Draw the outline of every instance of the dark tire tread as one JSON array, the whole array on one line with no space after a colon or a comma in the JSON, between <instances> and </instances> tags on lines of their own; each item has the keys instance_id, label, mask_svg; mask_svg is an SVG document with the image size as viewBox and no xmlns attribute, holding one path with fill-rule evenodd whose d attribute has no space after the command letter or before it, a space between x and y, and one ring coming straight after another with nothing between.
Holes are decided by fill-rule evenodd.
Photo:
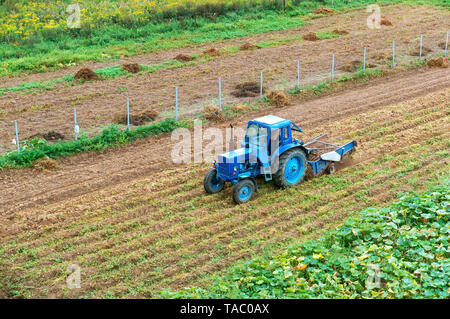
<instances>
[{"instance_id":1,"label":"dark tire tread","mask_svg":"<svg viewBox=\"0 0 450 319\"><path fill-rule=\"evenodd\" d=\"M213 194L218 193L222 191L224 187L224 184L223 181L221 187L217 190L212 189L210 186L210 182L213 177L214 179L217 173L216 169L210 169L206 174L203 182L205 191L209 194Z\"/></svg>"}]
</instances>

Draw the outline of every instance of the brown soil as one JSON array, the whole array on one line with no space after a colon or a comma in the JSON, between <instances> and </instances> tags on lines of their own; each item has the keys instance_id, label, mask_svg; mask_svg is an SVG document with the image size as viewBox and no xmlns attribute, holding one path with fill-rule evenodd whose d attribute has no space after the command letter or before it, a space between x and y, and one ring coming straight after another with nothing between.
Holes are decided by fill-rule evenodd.
<instances>
[{"instance_id":1,"label":"brown soil","mask_svg":"<svg viewBox=\"0 0 450 319\"><path fill-rule=\"evenodd\" d=\"M93 80L97 80L101 79L101 76L90 69L88 68L81 68L74 76L74 78L77 80L88 81Z\"/></svg>"},{"instance_id":2,"label":"brown soil","mask_svg":"<svg viewBox=\"0 0 450 319\"><path fill-rule=\"evenodd\" d=\"M362 66L363 62L359 61L358 59L347 64L342 67L341 66L341 70L345 71L346 72L352 73L356 71L357 71L358 67L361 66Z\"/></svg>"},{"instance_id":3,"label":"brown soil","mask_svg":"<svg viewBox=\"0 0 450 319\"><path fill-rule=\"evenodd\" d=\"M392 22L385 17L383 15L381 18L380 24L386 26L393 26Z\"/></svg>"},{"instance_id":4,"label":"brown soil","mask_svg":"<svg viewBox=\"0 0 450 319\"><path fill-rule=\"evenodd\" d=\"M247 42L243 44L239 47L241 51L253 50L258 48L257 46L251 43Z\"/></svg>"},{"instance_id":5,"label":"brown soil","mask_svg":"<svg viewBox=\"0 0 450 319\"><path fill-rule=\"evenodd\" d=\"M344 35L349 34L349 31L345 30L334 29L333 32L333 33L341 35Z\"/></svg>"},{"instance_id":6,"label":"brown soil","mask_svg":"<svg viewBox=\"0 0 450 319\"><path fill-rule=\"evenodd\" d=\"M231 94L236 97L256 97L260 95L260 83L254 82L244 82L246 83L242 83L235 86L235 89ZM266 89L263 85L263 93L264 95Z\"/></svg>"},{"instance_id":7,"label":"brown soil","mask_svg":"<svg viewBox=\"0 0 450 319\"><path fill-rule=\"evenodd\" d=\"M431 68L448 68L449 65L448 58L444 57L437 57L435 58L430 59L427 61L427 65Z\"/></svg>"},{"instance_id":8,"label":"brown soil","mask_svg":"<svg viewBox=\"0 0 450 319\"><path fill-rule=\"evenodd\" d=\"M211 121L216 122L222 122L225 120L225 116L222 110L215 106L205 106L203 114L204 118Z\"/></svg>"},{"instance_id":9,"label":"brown soil","mask_svg":"<svg viewBox=\"0 0 450 319\"><path fill-rule=\"evenodd\" d=\"M137 63L125 63L127 64L122 64L122 68L123 70L134 74L140 72L142 69L141 65L140 65Z\"/></svg>"},{"instance_id":10,"label":"brown soil","mask_svg":"<svg viewBox=\"0 0 450 319\"><path fill-rule=\"evenodd\" d=\"M158 112L154 111L156 110L146 110L141 112L137 114L130 114L130 124L137 126L143 125L148 122L154 121L157 117L158 116ZM114 123L127 125L127 114L123 114L121 115L117 115L114 120Z\"/></svg>"},{"instance_id":11,"label":"brown soil","mask_svg":"<svg viewBox=\"0 0 450 319\"><path fill-rule=\"evenodd\" d=\"M283 92L273 90L269 92L267 96L271 104L277 107L282 107L286 106L290 104L290 100L288 96Z\"/></svg>"},{"instance_id":12,"label":"brown soil","mask_svg":"<svg viewBox=\"0 0 450 319\"><path fill-rule=\"evenodd\" d=\"M432 52L432 49L431 49L427 47L423 46L422 49L422 56L426 55L431 52ZM418 47L414 49L411 53L412 56L420 56L420 47Z\"/></svg>"},{"instance_id":13,"label":"brown soil","mask_svg":"<svg viewBox=\"0 0 450 319\"><path fill-rule=\"evenodd\" d=\"M317 41L321 39L317 36L317 34L313 32L310 32L308 33L304 35L303 34L303 39L309 41Z\"/></svg>"},{"instance_id":14,"label":"brown soil","mask_svg":"<svg viewBox=\"0 0 450 319\"><path fill-rule=\"evenodd\" d=\"M189 55L183 54L178 54L174 59L179 61L182 62L189 62L193 60L193 57Z\"/></svg>"},{"instance_id":15,"label":"brown soil","mask_svg":"<svg viewBox=\"0 0 450 319\"><path fill-rule=\"evenodd\" d=\"M384 62L389 60L390 58L391 60L391 55L387 54L383 52L378 52L373 55L372 58L379 62Z\"/></svg>"},{"instance_id":16,"label":"brown soil","mask_svg":"<svg viewBox=\"0 0 450 319\"><path fill-rule=\"evenodd\" d=\"M221 54L219 50L215 48L210 48L206 50L205 49L202 53L205 55L214 56L220 56Z\"/></svg>"},{"instance_id":17,"label":"brown soil","mask_svg":"<svg viewBox=\"0 0 450 319\"><path fill-rule=\"evenodd\" d=\"M53 141L64 140L65 138L66 137L62 134L54 131L48 131L50 132L34 134L26 139L30 140L35 138L44 139L48 141Z\"/></svg>"},{"instance_id":18,"label":"brown soil","mask_svg":"<svg viewBox=\"0 0 450 319\"><path fill-rule=\"evenodd\" d=\"M334 13L334 10L330 9L332 8L325 7L321 7L323 8L320 8L314 11L315 14L330 14Z\"/></svg>"},{"instance_id":19,"label":"brown soil","mask_svg":"<svg viewBox=\"0 0 450 319\"><path fill-rule=\"evenodd\" d=\"M59 167L59 165L57 161L53 159L49 158L44 158L37 161L33 164L33 168L36 170L43 172L48 172L54 170Z\"/></svg>"}]
</instances>

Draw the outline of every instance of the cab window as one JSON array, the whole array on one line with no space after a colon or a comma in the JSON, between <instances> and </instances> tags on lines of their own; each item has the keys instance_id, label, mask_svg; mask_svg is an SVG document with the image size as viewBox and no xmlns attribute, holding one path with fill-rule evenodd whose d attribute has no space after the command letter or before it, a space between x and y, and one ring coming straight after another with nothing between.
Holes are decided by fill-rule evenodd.
<instances>
[{"instance_id":1,"label":"cab window","mask_svg":"<svg viewBox=\"0 0 450 319\"><path fill-rule=\"evenodd\" d=\"M267 143L268 133L268 129L264 127L259 126L255 124L250 124L247 129L246 136L246 138L249 142L254 143L261 144Z\"/></svg>"},{"instance_id":2,"label":"cab window","mask_svg":"<svg viewBox=\"0 0 450 319\"><path fill-rule=\"evenodd\" d=\"M258 134L258 126L256 124L253 124L249 125L249 126L247 130L246 136L251 139L252 138L256 137Z\"/></svg>"}]
</instances>

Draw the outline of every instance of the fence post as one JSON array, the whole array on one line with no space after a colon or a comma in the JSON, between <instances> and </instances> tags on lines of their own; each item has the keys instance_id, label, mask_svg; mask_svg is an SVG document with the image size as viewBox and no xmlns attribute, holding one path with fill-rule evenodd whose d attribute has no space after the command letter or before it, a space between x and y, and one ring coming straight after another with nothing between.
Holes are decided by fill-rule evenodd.
<instances>
[{"instance_id":1,"label":"fence post","mask_svg":"<svg viewBox=\"0 0 450 319\"><path fill-rule=\"evenodd\" d=\"M178 87L176 87L175 90L175 119L178 120Z\"/></svg>"},{"instance_id":2,"label":"fence post","mask_svg":"<svg viewBox=\"0 0 450 319\"><path fill-rule=\"evenodd\" d=\"M16 137L16 141L17 151L19 155L20 153L20 145L18 132L18 128L17 121L14 121L15 131Z\"/></svg>"},{"instance_id":3,"label":"fence post","mask_svg":"<svg viewBox=\"0 0 450 319\"><path fill-rule=\"evenodd\" d=\"M363 64L363 73L365 73L366 67L366 47L364 47L364 51Z\"/></svg>"},{"instance_id":4,"label":"fence post","mask_svg":"<svg viewBox=\"0 0 450 319\"><path fill-rule=\"evenodd\" d=\"M395 68L395 40L393 40L393 50L392 63L392 67Z\"/></svg>"},{"instance_id":5,"label":"fence post","mask_svg":"<svg viewBox=\"0 0 450 319\"><path fill-rule=\"evenodd\" d=\"M301 62L297 61L297 85L296 83L297 89L299 89L299 85L300 81L299 82L300 76L300 63Z\"/></svg>"},{"instance_id":6,"label":"fence post","mask_svg":"<svg viewBox=\"0 0 450 319\"><path fill-rule=\"evenodd\" d=\"M421 34L420 39L420 47L419 60L420 64L422 61L422 51L423 41L423 37Z\"/></svg>"},{"instance_id":7,"label":"fence post","mask_svg":"<svg viewBox=\"0 0 450 319\"><path fill-rule=\"evenodd\" d=\"M263 70L261 70L260 81L260 99L263 99Z\"/></svg>"},{"instance_id":8,"label":"fence post","mask_svg":"<svg viewBox=\"0 0 450 319\"><path fill-rule=\"evenodd\" d=\"M445 50L445 56L447 56L447 52L448 44L449 31L447 31L446 35Z\"/></svg>"},{"instance_id":9,"label":"fence post","mask_svg":"<svg viewBox=\"0 0 450 319\"><path fill-rule=\"evenodd\" d=\"M127 129L130 130L130 110L129 97L127 97L126 105L127 109Z\"/></svg>"},{"instance_id":10,"label":"fence post","mask_svg":"<svg viewBox=\"0 0 450 319\"><path fill-rule=\"evenodd\" d=\"M221 78L219 78L218 81L219 98L219 108L221 111L222 107L222 93L221 82Z\"/></svg>"},{"instance_id":11,"label":"fence post","mask_svg":"<svg viewBox=\"0 0 450 319\"><path fill-rule=\"evenodd\" d=\"M332 58L332 63L331 78L331 82L335 81L334 80L334 76L335 60L335 56L333 53Z\"/></svg>"},{"instance_id":12,"label":"fence post","mask_svg":"<svg viewBox=\"0 0 450 319\"><path fill-rule=\"evenodd\" d=\"M76 108L74 108L74 137L76 142L78 138L79 128L77 121L77 117Z\"/></svg>"}]
</instances>

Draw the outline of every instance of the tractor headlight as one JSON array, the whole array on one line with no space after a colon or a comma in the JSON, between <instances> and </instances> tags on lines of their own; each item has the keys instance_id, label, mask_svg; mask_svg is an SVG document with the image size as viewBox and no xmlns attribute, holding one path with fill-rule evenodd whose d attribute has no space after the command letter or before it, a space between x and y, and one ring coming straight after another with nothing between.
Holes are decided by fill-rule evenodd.
<instances>
[{"instance_id":1,"label":"tractor headlight","mask_svg":"<svg viewBox=\"0 0 450 319\"><path fill-rule=\"evenodd\" d=\"M238 171L238 166L234 166L233 170L236 172Z\"/></svg>"}]
</instances>

